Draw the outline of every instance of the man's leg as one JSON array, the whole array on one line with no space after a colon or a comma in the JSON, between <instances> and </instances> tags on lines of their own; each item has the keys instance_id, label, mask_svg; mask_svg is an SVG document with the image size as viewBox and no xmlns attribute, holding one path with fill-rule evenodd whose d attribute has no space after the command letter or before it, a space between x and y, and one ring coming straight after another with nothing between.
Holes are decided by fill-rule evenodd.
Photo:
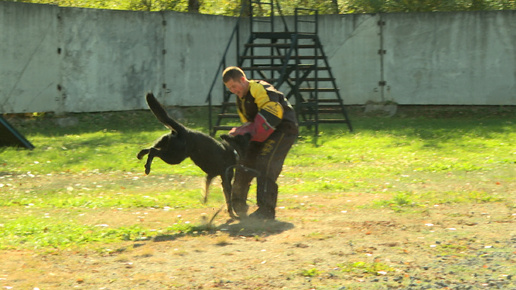
<instances>
[{"instance_id":1,"label":"man's leg","mask_svg":"<svg viewBox=\"0 0 516 290\"><path fill-rule=\"evenodd\" d=\"M276 131L271 136L264 144L256 160L256 169L262 174L257 177L257 198L258 210L251 216L264 219L275 219L275 210L277 202L278 188L276 181L282 170L284 161L291 147L297 138L297 135L289 134L280 131Z\"/></svg>"},{"instance_id":2,"label":"man's leg","mask_svg":"<svg viewBox=\"0 0 516 290\"><path fill-rule=\"evenodd\" d=\"M262 219L275 219L275 210L277 202L278 187L275 181L267 177L263 178L257 178L257 201L258 209L250 216Z\"/></svg>"},{"instance_id":3,"label":"man's leg","mask_svg":"<svg viewBox=\"0 0 516 290\"><path fill-rule=\"evenodd\" d=\"M242 218L247 216L248 205L246 204L249 189L253 176L246 172L240 168L236 169L235 177L232 188L231 200L231 204L234 210L238 217Z\"/></svg>"},{"instance_id":4,"label":"man's leg","mask_svg":"<svg viewBox=\"0 0 516 290\"><path fill-rule=\"evenodd\" d=\"M238 216L242 218L246 217L247 215L248 206L246 202L247 201L248 193L252 180L256 175L255 171L250 171L246 169L254 169L254 165L257 153L259 153L260 143L251 142L248 147L244 157L239 163L240 166L236 167L234 181L232 187L231 201L233 209Z\"/></svg>"}]
</instances>

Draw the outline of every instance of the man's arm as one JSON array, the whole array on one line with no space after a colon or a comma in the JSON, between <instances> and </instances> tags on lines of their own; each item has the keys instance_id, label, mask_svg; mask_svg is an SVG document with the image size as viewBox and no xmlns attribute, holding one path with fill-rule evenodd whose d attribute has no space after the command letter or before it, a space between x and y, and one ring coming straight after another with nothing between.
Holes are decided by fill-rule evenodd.
<instances>
[{"instance_id":1,"label":"man's arm","mask_svg":"<svg viewBox=\"0 0 516 290\"><path fill-rule=\"evenodd\" d=\"M283 116L283 108L278 102L272 101L263 85L255 82L250 82L250 92L253 97L258 108L258 112L252 122L248 122L241 126L232 129L229 133L231 135L243 135L247 133L252 135L251 141L263 142L269 137L282 120Z\"/></svg>"},{"instance_id":2,"label":"man's arm","mask_svg":"<svg viewBox=\"0 0 516 290\"><path fill-rule=\"evenodd\" d=\"M239 127L234 128L228 133L231 135L244 135L248 133L251 135L251 141L263 142L273 133L277 126L281 123L283 115L283 108L279 103L270 101L268 101L257 114L253 122L249 122Z\"/></svg>"}]
</instances>

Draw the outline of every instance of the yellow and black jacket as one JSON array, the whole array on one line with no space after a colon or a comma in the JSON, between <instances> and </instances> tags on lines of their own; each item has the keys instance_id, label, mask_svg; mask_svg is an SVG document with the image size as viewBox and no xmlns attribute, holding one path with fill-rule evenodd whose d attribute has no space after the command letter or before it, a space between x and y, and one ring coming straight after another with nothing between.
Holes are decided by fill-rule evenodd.
<instances>
[{"instance_id":1,"label":"yellow and black jacket","mask_svg":"<svg viewBox=\"0 0 516 290\"><path fill-rule=\"evenodd\" d=\"M281 92L277 90L270 84L264 81L259 80L249 80L249 92L242 98L237 97L237 110L241 120L245 124L253 125L252 136L252 140L263 142L276 128L281 122L291 122L297 126L297 122L294 110L291 105Z\"/></svg>"}]
</instances>

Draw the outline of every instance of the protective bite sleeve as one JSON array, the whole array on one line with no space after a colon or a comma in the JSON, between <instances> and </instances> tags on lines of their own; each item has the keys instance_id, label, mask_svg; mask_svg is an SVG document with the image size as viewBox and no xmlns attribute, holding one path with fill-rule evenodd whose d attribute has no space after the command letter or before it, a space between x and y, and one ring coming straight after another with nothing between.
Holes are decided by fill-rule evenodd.
<instances>
[{"instance_id":1,"label":"protective bite sleeve","mask_svg":"<svg viewBox=\"0 0 516 290\"><path fill-rule=\"evenodd\" d=\"M246 123L241 126L230 129L229 135L243 135L248 133L252 136L250 141L264 142L274 131L277 125L281 122L283 115L283 109L279 103L273 102L267 102L255 117L253 121Z\"/></svg>"}]
</instances>

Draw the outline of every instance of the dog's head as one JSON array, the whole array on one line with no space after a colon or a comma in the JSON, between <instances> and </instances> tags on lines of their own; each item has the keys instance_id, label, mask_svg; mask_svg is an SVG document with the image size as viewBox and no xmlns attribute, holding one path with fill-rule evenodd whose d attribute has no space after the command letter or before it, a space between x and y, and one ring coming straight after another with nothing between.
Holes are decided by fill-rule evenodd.
<instances>
[{"instance_id":1,"label":"dog's head","mask_svg":"<svg viewBox=\"0 0 516 290\"><path fill-rule=\"evenodd\" d=\"M224 134L220 136L220 138L225 141L236 151L238 155L242 158L244 157L251 138L251 134L237 135L233 136L226 134Z\"/></svg>"}]
</instances>

